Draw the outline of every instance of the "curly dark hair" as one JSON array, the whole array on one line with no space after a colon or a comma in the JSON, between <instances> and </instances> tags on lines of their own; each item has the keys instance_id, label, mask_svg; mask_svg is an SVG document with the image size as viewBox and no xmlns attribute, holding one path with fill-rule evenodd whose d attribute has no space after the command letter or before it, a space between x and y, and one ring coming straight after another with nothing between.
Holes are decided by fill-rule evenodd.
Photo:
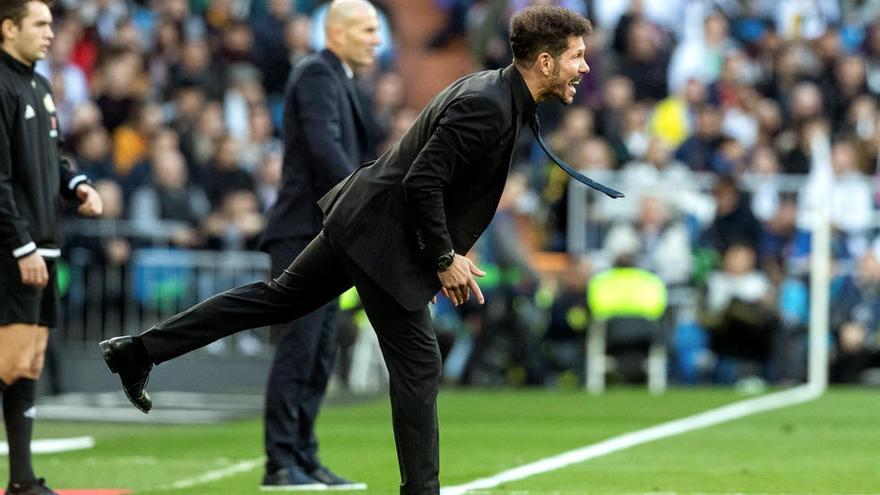
<instances>
[{"instance_id":1,"label":"curly dark hair","mask_svg":"<svg viewBox=\"0 0 880 495\"><path fill-rule=\"evenodd\" d=\"M561 7L553 6L536 6L527 8L512 16L510 23L510 42L515 62L521 65L532 63L540 53L545 52L556 58L568 48L569 38L573 36L588 36L592 31L592 24L588 20L576 13Z\"/></svg>"},{"instance_id":2,"label":"curly dark hair","mask_svg":"<svg viewBox=\"0 0 880 495\"><path fill-rule=\"evenodd\" d=\"M16 26L20 26L21 21L27 14L27 4L34 1L46 4L51 9L54 5L54 0L0 0L0 23L10 18Z\"/></svg>"}]
</instances>

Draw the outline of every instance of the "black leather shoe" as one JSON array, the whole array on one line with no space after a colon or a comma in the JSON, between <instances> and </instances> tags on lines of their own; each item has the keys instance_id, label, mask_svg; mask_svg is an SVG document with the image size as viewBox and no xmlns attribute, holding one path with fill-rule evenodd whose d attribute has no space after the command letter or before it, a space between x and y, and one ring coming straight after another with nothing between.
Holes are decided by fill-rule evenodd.
<instances>
[{"instance_id":1,"label":"black leather shoe","mask_svg":"<svg viewBox=\"0 0 880 495\"><path fill-rule=\"evenodd\" d=\"M366 490L367 486L366 483L361 483L352 481L339 476L323 466L309 473L309 476L318 481L327 485L327 489L336 490Z\"/></svg>"},{"instance_id":2,"label":"black leather shoe","mask_svg":"<svg viewBox=\"0 0 880 495\"><path fill-rule=\"evenodd\" d=\"M283 468L271 473L266 473L263 478L260 489L263 491L311 491L326 490L328 486L306 474L304 470L298 466L294 465Z\"/></svg>"},{"instance_id":3,"label":"black leather shoe","mask_svg":"<svg viewBox=\"0 0 880 495\"><path fill-rule=\"evenodd\" d=\"M149 375L152 365L145 357L145 352L141 346L140 342L135 341L132 336L115 337L101 342L99 344L104 359L111 372L119 375L125 394L131 403L144 413L148 413L152 406L152 401L145 389L149 379Z\"/></svg>"},{"instance_id":4,"label":"black leather shoe","mask_svg":"<svg viewBox=\"0 0 880 495\"><path fill-rule=\"evenodd\" d=\"M39 478L30 482L14 483L10 482L5 493L8 495L58 495L57 493L47 486L46 486L44 478Z\"/></svg>"}]
</instances>

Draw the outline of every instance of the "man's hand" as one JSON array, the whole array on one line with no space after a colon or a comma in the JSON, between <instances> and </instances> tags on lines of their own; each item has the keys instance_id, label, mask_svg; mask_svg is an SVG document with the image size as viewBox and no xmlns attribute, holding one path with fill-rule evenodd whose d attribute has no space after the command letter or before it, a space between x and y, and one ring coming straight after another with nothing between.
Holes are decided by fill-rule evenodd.
<instances>
[{"instance_id":1,"label":"man's hand","mask_svg":"<svg viewBox=\"0 0 880 495\"><path fill-rule=\"evenodd\" d=\"M43 258L39 253L35 252L27 256L18 259L18 263L22 282L25 285L43 288L48 284L49 277L47 267Z\"/></svg>"},{"instance_id":2,"label":"man's hand","mask_svg":"<svg viewBox=\"0 0 880 495\"><path fill-rule=\"evenodd\" d=\"M77 196L81 203L78 209L78 212L83 215L95 217L100 216L103 210L103 203L97 191L91 186L87 184L81 184L77 186L75 191Z\"/></svg>"},{"instance_id":3,"label":"man's hand","mask_svg":"<svg viewBox=\"0 0 880 495\"><path fill-rule=\"evenodd\" d=\"M455 254L451 265L444 271L438 273L438 277L441 283L443 294L456 306L461 304L469 300L471 291L475 295L479 304L484 304L484 298L473 276L483 277L486 274L476 266L469 258Z\"/></svg>"}]
</instances>

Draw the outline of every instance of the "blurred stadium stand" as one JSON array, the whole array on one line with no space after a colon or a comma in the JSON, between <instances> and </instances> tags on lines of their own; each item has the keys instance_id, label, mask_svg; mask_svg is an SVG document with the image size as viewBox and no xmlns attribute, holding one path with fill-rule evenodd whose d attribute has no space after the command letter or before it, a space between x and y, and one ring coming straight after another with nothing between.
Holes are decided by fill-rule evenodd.
<instances>
[{"instance_id":1,"label":"blurred stadium stand","mask_svg":"<svg viewBox=\"0 0 880 495\"><path fill-rule=\"evenodd\" d=\"M461 384L583 386L585 335L591 321L586 299L587 281L623 253L635 257L637 266L656 273L668 286L670 307L665 318L670 384L731 383L756 377L772 383L803 382L809 300L810 217L818 201L831 203L833 270L831 287L832 381L876 383L880 364L880 151L880 5L876 2L822 2L823 9L803 10L799 1L563 0L551 2L579 11L595 21L586 59L592 68L572 106L542 105L539 115L552 147L569 163L627 193L627 200L612 201L596 196L559 173L524 132L498 214L472 254L489 274L482 282L488 305L454 308L443 301L434 308L448 382ZM69 217L65 227L64 323L53 335L51 391L110 390L114 381L96 363L95 342L104 337L137 331L224 288L266 277L266 255L253 251L280 177L280 117L283 83L290 65L313 49L322 2L317 0L148 0L58 1L52 54L38 69L53 81L66 150L97 183L106 202L107 218L94 222ZM507 66L506 23L512 11L535 2L527 0L377 0L389 36L377 67L357 79L364 102L372 108L377 152L388 149L435 91L469 71ZM260 391L272 346L265 331L244 333L156 371L153 384L160 390ZM372 391L384 383L367 324L355 303L345 311L337 387ZM719 335L742 323L731 307L747 299L773 315L767 355L727 354ZM832 194L823 198L810 175L810 138L823 131L831 134ZM723 265L724 253L737 244L748 244L755 255Z\"/></svg>"}]
</instances>

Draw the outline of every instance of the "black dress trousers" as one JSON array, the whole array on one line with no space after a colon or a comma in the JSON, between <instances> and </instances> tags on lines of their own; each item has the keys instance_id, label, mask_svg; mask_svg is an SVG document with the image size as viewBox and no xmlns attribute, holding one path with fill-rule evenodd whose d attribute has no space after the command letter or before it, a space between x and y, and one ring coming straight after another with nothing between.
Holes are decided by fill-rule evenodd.
<instances>
[{"instance_id":1,"label":"black dress trousers","mask_svg":"<svg viewBox=\"0 0 880 495\"><path fill-rule=\"evenodd\" d=\"M436 405L441 373L441 357L427 306L415 311L408 311L390 296L348 257L332 245L322 231L288 267L283 274L269 282L257 282L223 292L157 325L140 336L150 358L157 365L242 330L283 323L303 316L326 304L353 285L357 288L366 313L377 334L389 374L393 425L401 477L400 493L406 495L439 494L439 446Z\"/></svg>"},{"instance_id":2,"label":"black dress trousers","mask_svg":"<svg viewBox=\"0 0 880 495\"><path fill-rule=\"evenodd\" d=\"M337 335L336 316L338 312L338 299L333 299L328 303L298 319L273 327L272 331L276 341L276 349L267 384L264 427L264 440L267 457L266 472L271 473L287 466L298 465L308 473L322 467L317 455L318 443L314 430L317 417L332 371L337 348ZM267 250L271 257L273 277L280 276L289 265L290 261L300 254L309 243L309 238L299 237L279 239L271 243Z\"/></svg>"}]
</instances>

